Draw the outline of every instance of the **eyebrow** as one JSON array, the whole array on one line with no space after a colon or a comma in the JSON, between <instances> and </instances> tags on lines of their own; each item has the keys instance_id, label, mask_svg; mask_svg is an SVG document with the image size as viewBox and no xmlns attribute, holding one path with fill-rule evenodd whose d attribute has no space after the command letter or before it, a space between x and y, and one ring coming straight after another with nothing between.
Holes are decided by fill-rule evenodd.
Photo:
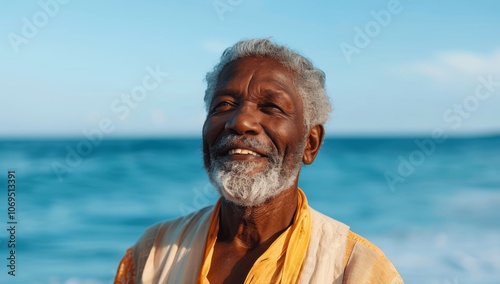
<instances>
[{"instance_id":1,"label":"eyebrow","mask_svg":"<svg viewBox=\"0 0 500 284\"><path fill-rule=\"evenodd\" d=\"M284 90L278 90L266 89L262 89L261 92L265 97L267 99L274 99L277 97L281 97L285 98L290 101L292 100L291 95L287 92Z\"/></svg>"},{"instance_id":2,"label":"eyebrow","mask_svg":"<svg viewBox=\"0 0 500 284\"><path fill-rule=\"evenodd\" d=\"M229 96L236 97L238 96L238 92L234 90L230 89L216 89L213 94L213 97L225 96Z\"/></svg>"}]
</instances>

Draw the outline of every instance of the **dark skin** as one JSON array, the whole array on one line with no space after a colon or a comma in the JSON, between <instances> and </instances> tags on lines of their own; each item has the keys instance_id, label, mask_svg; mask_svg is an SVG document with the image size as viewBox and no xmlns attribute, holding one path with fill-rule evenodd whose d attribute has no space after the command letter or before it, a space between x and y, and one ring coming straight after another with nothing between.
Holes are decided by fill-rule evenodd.
<instances>
[{"instance_id":1,"label":"dark skin","mask_svg":"<svg viewBox=\"0 0 500 284\"><path fill-rule=\"evenodd\" d=\"M275 59L259 57L245 57L229 63L221 72L203 129L204 150L209 152L212 146L223 137L230 134L253 137L276 150L283 159L285 170L294 168L297 162L296 153L300 154L298 163L311 164L319 151L324 135L324 128L320 125L313 126L306 134L301 97L294 83L296 75ZM248 273L255 262L280 234L290 226L297 208L297 174L293 185L263 204L253 207L244 207L224 199L221 204L219 229L208 277L210 283L243 283ZM263 165L255 170L263 170L269 162L263 149L249 149L258 153L257 155L223 153L221 158L232 160L251 160Z\"/></svg>"}]
</instances>

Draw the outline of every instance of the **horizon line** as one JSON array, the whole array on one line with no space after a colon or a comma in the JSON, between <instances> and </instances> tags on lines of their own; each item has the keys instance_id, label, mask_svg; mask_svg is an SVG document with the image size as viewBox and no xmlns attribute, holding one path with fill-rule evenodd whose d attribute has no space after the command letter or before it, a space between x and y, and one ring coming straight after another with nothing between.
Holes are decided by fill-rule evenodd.
<instances>
[{"instance_id":1,"label":"horizon line","mask_svg":"<svg viewBox=\"0 0 500 284\"><path fill-rule=\"evenodd\" d=\"M359 134L361 133L350 134L346 134L329 135L325 135L325 140L338 139L408 139L429 138L433 136L430 134L412 133L394 134L385 133L381 134ZM171 134L167 135L115 135L102 138L102 141L131 140L195 140L202 139L201 135L179 134L174 135ZM81 134L77 136L73 135L64 136L62 135L49 135L45 136L37 135L12 135L10 136L1 136L0 141L11 141L18 140L16 141L57 140L91 140ZM457 134L447 134L447 139L470 139L493 138L500 138L500 132L491 132L487 133Z\"/></svg>"}]
</instances>

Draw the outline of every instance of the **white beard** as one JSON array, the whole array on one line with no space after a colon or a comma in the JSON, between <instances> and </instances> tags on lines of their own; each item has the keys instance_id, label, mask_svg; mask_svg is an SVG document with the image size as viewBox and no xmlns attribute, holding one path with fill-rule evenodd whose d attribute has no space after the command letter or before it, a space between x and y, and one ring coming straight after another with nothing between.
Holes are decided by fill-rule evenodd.
<instances>
[{"instance_id":1,"label":"white beard","mask_svg":"<svg viewBox=\"0 0 500 284\"><path fill-rule=\"evenodd\" d=\"M284 190L290 187L294 184L297 172L299 171L289 172L286 177L282 177L280 173L283 168L279 165L271 165L270 169L252 174L257 165L256 163L244 161L232 161L221 167L217 166L210 174L210 180L221 196L230 201L238 205L249 207L257 206L262 204L269 199L279 194Z\"/></svg>"},{"instance_id":2,"label":"white beard","mask_svg":"<svg viewBox=\"0 0 500 284\"><path fill-rule=\"evenodd\" d=\"M279 157L278 153L271 153L269 160L269 165L264 169L258 170L260 163L252 161L232 161L220 162L215 155L211 155L211 166L207 171L211 182L222 197L240 206L251 207L257 206L262 204L271 198L276 196L293 185L297 177L301 167L301 156L296 154L293 158L294 169L284 169L283 162L283 158ZM247 142L257 148L256 142L250 141ZM299 149L303 148L302 144Z\"/></svg>"}]
</instances>

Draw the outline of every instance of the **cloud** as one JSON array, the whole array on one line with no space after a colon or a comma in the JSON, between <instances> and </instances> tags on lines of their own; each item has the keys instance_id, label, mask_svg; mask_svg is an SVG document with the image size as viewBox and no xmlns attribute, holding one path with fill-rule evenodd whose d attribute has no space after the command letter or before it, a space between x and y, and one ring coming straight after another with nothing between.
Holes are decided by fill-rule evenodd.
<instances>
[{"instance_id":1,"label":"cloud","mask_svg":"<svg viewBox=\"0 0 500 284\"><path fill-rule=\"evenodd\" d=\"M480 75L492 74L495 77L500 77L500 48L491 54L480 54L471 52L459 51L450 51L439 54L432 59L427 59L420 62L411 63L409 69L413 71L427 76L441 83L455 83L467 78L475 78Z\"/></svg>"}]
</instances>

